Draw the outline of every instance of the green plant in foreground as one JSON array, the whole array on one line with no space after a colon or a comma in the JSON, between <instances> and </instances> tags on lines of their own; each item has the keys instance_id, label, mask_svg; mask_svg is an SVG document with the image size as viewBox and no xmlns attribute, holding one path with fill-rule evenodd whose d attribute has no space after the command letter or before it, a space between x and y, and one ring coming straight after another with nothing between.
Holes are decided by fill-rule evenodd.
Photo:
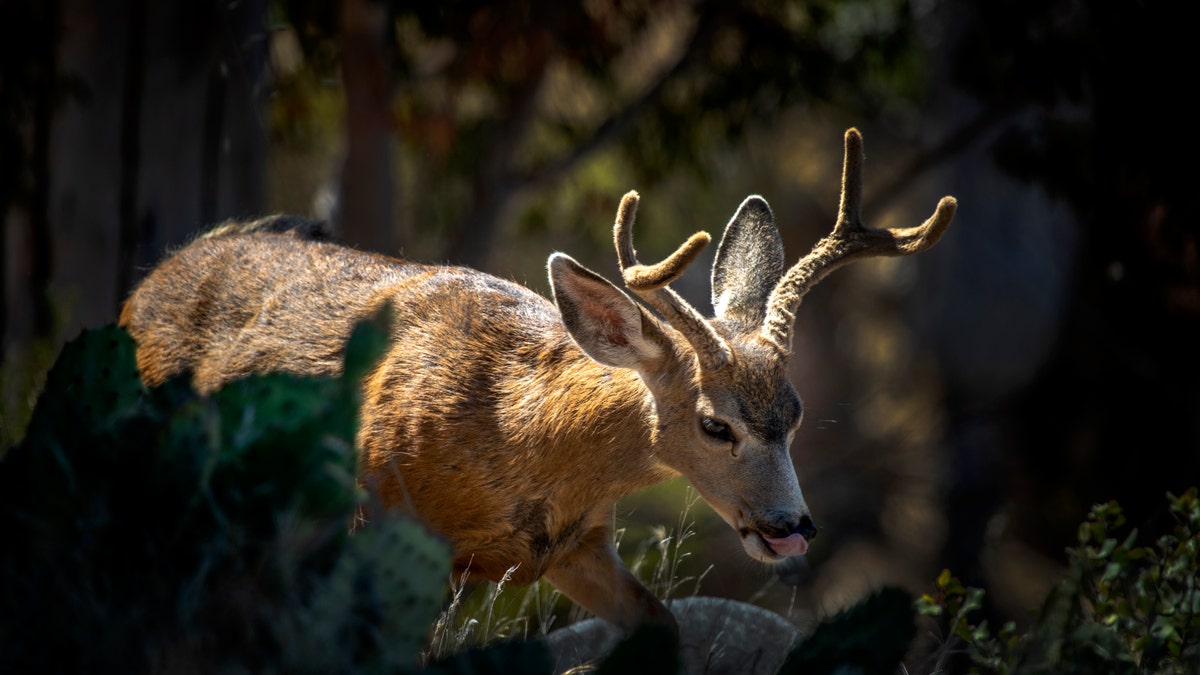
<instances>
[{"instance_id":1,"label":"green plant in foreground","mask_svg":"<svg viewBox=\"0 0 1200 675\"><path fill-rule=\"evenodd\" d=\"M132 340L113 326L87 332L66 346L51 371L24 440L0 461L0 635L0 671L89 670L135 672L185 667L203 670L238 668L257 671L373 671L413 665L441 604L450 567L448 546L408 519L388 515L352 536L349 528L362 496L356 482L357 380L380 352L382 327L364 323L349 341L344 378L313 378L269 374L235 382L201 398L181 379L147 390L138 378Z\"/></svg>"},{"instance_id":2,"label":"green plant in foreground","mask_svg":"<svg viewBox=\"0 0 1200 675\"><path fill-rule=\"evenodd\" d=\"M1114 502L1096 505L1078 531L1078 545L1068 549L1069 568L1065 577L1051 590L1029 632L1018 634L1011 623L994 636L985 622L974 624L969 616L982 605L983 591L964 587L945 570L937 581L937 593L917 600L920 613L945 618L954 640L964 644L976 673L1141 673L1192 674L1200 672L1200 591L1197 578L1200 567L1200 498L1195 487L1180 496L1166 495L1174 527L1149 546L1138 545L1138 532L1117 533L1126 523L1120 507Z\"/></svg>"},{"instance_id":3,"label":"green plant in foreground","mask_svg":"<svg viewBox=\"0 0 1200 675\"><path fill-rule=\"evenodd\" d=\"M915 631L912 598L905 591L892 587L885 587L869 596L856 605L822 622L792 650L778 672L782 675L820 675L852 672L867 675L890 675L896 671L909 647Z\"/></svg>"}]
</instances>

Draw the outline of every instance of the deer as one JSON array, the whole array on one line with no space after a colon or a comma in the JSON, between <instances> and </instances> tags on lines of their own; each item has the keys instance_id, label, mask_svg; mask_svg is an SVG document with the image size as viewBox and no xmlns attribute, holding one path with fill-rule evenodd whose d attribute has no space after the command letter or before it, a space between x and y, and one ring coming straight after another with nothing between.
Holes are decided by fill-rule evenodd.
<instances>
[{"instance_id":1,"label":"deer","mask_svg":"<svg viewBox=\"0 0 1200 675\"><path fill-rule=\"evenodd\" d=\"M339 375L344 345L356 323L391 304L389 346L363 379L357 436L361 477L383 505L408 511L452 544L455 574L519 584L545 579L577 604L626 631L645 619L675 625L670 611L625 567L613 543L611 515L618 499L681 474L736 534L749 558L769 564L805 554L818 529L800 488L789 448L802 419L803 403L788 377L794 320L803 296L831 270L871 256L909 256L933 247L951 222L958 202L947 195L925 223L911 228L870 229L861 222L864 153L858 130L845 133L841 199L834 230L789 269L772 211L760 195L746 198L725 228L711 270L713 317L705 317L671 287L712 238L698 231L658 264L640 264L631 235L640 196L630 191L620 202L614 226L616 255L625 290L561 252L548 256L552 301L519 284L468 268L415 263L326 241L322 227L304 218L277 216L249 222L229 221L165 258L128 296L118 320L137 342L137 366L149 387L188 372L201 394L251 374L280 371L311 375Z\"/></svg>"}]
</instances>

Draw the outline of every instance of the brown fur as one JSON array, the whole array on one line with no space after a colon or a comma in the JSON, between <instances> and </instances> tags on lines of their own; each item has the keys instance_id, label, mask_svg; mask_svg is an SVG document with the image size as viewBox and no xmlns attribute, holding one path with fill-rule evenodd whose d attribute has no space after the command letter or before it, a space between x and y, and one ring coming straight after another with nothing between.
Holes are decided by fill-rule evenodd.
<instances>
[{"instance_id":1,"label":"brown fur","mask_svg":"<svg viewBox=\"0 0 1200 675\"><path fill-rule=\"evenodd\" d=\"M787 377L787 355L768 315L768 301L784 276L782 248L770 209L760 197L750 197L727 226L713 269L715 318L706 320L665 286L641 292L678 325L668 324L603 278L560 253L549 258L555 304L521 286L470 269L421 265L314 240L323 230L304 219L267 218L254 224L227 223L163 261L129 297L119 320L138 342L138 366L149 385L189 371L204 393L250 373L281 371L308 374L338 374L344 345L354 324L391 302L395 313L390 345L380 363L366 377L358 441L363 455L362 478L387 505L409 509L453 543L456 568L496 580L514 565L517 584L545 577L577 603L626 628L647 617L671 623L670 613L624 567L613 548L609 520L615 500L681 472L740 537L748 555L769 563L782 558L767 540L807 541L816 531L799 488L788 450L803 408ZM636 263L628 232L637 204L633 192L622 203L617 245L623 269Z\"/></svg>"},{"instance_id":2,"label":"brown fur","mask_svg":"<svg viewBox=\"0 0 1200 675\"><path fill-rule=\"evenodd\" d=\"M160 264L128 299L119 320L138 342L138 366L149 385L189 371L203 393L251 373L275 371L317 374L340 373L343 345L356 321L369 317L389 299L395 308L394 338L381 364L366 378L359 440L364 453L364 478L377 487L383 502L410 508L455 544L457 566L494 580L519 563L512 580L529 584L587 542L607 542L609 509L619 497L674 475L644 451L650 431L637 427L650 403L635 373L604 368L582 354L567 334L552 303L524 288L469 269L423 266L276 232L231 231L198 239ZM646 613L641 597L626 613Z\"/></svg>"}]
</instances>

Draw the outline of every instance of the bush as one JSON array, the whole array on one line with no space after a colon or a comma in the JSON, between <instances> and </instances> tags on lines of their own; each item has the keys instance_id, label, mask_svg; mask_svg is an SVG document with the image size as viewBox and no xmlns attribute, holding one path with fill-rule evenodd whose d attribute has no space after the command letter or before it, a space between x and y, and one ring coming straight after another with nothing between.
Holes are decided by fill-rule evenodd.
<instances>
[{"instance_id":1,"label":"bush","mask_svg":"<svg viewBox=\"0 0 1200 675\"><path fill-rule=\"evenodd\" d=\"M207 397L199 397L182 378L147 391L137 375L132 340L115 326L87 332L66 346L50 373L24 440L0 463L0 618L0 672L27 672L66 670L141 671L182 668L311 671L373 671L413 665L442 602L450 567L448 546L411 521L390 516L351 536L350 527L362 494L356 483L357 378L381 351L380 327L363 324L347 349L347 377L317 379L272 374L234 382Z\"/></svg>"},{"instance_id":2,"label":"bush","mask_svg":"<svg viewBox=\"0 0 1200 675\"><path fill-rule=\"evenodd\" d=\"M1197 571L1200 566L1200 500L1194 487L1181 496L1166 495L1175 526L1149 546L1139 546L1137 530L1119 534L1126 522L1119 506L1113 502L1095 506L1078 531L1078 545L1068 550L1069 567L1065 578L1053 587L1029 631L1019 634L1011 622L994 635L985 622L973 623L970 616L982 606L983 591L964 587L947 570L938 578L936 594L923 596L916 604L922 614L946 618L953 640L965 646L975 673L1016 674L1065 673L1156 673L1185 675L1200 672L1200 591L1197 587Z\"/></svg>"}]
</instances>

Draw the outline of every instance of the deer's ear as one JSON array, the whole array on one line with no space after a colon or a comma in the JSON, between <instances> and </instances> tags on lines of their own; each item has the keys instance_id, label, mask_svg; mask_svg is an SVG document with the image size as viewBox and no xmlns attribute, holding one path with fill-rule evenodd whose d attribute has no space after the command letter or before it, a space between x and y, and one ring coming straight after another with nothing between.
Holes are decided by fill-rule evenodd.
<instances>
[{"instance_id":1,"label":"deer's ear","mask_svg":"<svg viewBox=\"0 0 1200 675\"><path fill-rule=\"evenodd\" d=\"M783 245L770 207L762 197L755 195L745 199L725 229L712 269L712 302L716 316L743 324L750 330L757 330L765 319L767 300L784 272L785 264Z\"/></svg>"},{"instance_id":2,"label":"deer's ear","mask_svg":"<svg viewBox=\"0 0 1200 675\"><path fill-rule=\"evenodd\" d=\"M549 259L548 266L553 295L564 324L572 338L587 355L601 364L643 370L662 355L662 349L653 337L659 328L644 317L638 305L622 291L606 279L587 269L565 254L555 253Z\"/></svg>"}]
</instances>

